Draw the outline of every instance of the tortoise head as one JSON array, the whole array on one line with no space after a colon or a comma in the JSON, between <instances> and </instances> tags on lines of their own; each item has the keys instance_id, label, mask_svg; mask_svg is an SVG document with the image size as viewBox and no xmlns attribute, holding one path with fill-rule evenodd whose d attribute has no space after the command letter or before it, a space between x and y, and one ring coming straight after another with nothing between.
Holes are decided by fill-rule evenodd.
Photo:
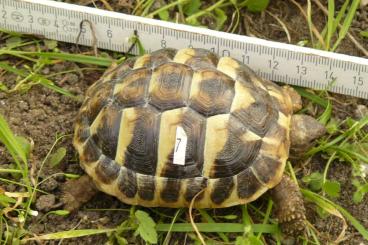
<instances>
[{"instance_id":1,"label":"tortoise head","mask_svg":"<svg viewBox=\"0 0 368 245\"><path fill-rule=\"evenodd\" d=\"M290 154L291 158L296 157L300 157L301 153L305 152L314 145L316 140L325 134L326 132L325 126L318 121L314 118L308 115L302 114L295 114L291 117L290 134L290 139L291 143L290 150ZM284 86L283 89L289 96L291 100L294 114L302 108L302 101L301 97L292 87L288 86Z\"/></svg>"}]
</instances>

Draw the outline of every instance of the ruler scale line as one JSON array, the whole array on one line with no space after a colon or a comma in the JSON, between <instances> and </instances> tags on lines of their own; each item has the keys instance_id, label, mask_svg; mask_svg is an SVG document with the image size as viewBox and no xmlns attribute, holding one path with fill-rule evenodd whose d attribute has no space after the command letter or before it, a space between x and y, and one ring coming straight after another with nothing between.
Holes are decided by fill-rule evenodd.
<instances>
[{"instance_id":1,"label":"ruler scale line","mask_svg":"<svg viewBox=\"0 0 368 245\"><path fill-rule=\"evenodd\" d=\"M0 16L0 28L18 32L40 35L56 40L74 43L79 32L79 23L83 20L88 20L92 23L96 33L98 47L110 50L123 51L129 46L129 38L134 30L138 30L138 35L143 45L148 52L165 47L180 48L191 47L211 49L221 56L231 56L246 63L259 74L267 79L308 87L323 89L334 80L334 85L329 90L336 92L368 99L368 59L328 52L287 44L269 41L256 38L221 32L179 24L167 22L92 8L47 0L1 0L0 11L5 11L6 16ZM92 45L91 29L87 26L80 39L80 45ZM133 50L137 54L138 48Z\"/></svg>"}]
</instances>

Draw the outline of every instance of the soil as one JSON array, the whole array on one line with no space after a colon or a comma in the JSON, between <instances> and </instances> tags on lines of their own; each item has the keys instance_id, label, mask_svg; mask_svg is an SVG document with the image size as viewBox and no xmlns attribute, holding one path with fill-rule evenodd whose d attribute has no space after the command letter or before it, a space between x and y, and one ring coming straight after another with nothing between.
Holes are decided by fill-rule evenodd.
<instances>
[{"instance_id":1,"label":"soil","mask_svg":"<svg viewBox=\"0 0 368 245\"><path fill-rule=\"evenodd\" d=\"M83 175L83 170L79 167L77 155L72 146L73 123L80 105L80 100L75 100L59 94L40 86L34 86L27 92L8 95L0 92L0 114L4 115L11 128L15 133L26 137L34 142L30 166L37 173L41 163L55 141L57 135L68 135L56 147L66 147L67 152L66 156L56 168L46 164L41 173L41 180L53 174L61 172L79 174ZM39 194L34 202L33 208L41 213L30 221L29 230L37 234L48 233L76 228L81 229L105 227L115 227L123 222L130 213L119 211L96 211L88 209L125 209L130 208L116 199L103 193L99 193L90 201L79 210L68 216L42 215L51 210L60 209L61 195L61 189L66 180L59 175L51 178L40 187L49 194ZM291 1L280 1L272 1L267 12L257 13L251 13L244 10L239 33L282 42L288 42L287 35L281 26L268 12L276 16L286 25L291 37L291 43L296 43L302 40L309 40L309 31L305 19ZM360 204L354 204L351 199L355 189L351 182L351 167L347 164L337 162L332 164L327 178L341 182L341 196L333 201L345 208L368 229L368 197L366 196ZM58 85L81 97L89 86L103 74L101 70L89 70L81 72L74 72L55 76L51 79ZM316 229L323 244L335 240L341 230L341 223L338 219L331 216L323 219L317 214L313 205L307 203L307 218ZM333 116L337 118L354 117L358 108L368 104L365 100L339 95L331 95L334 102ZM359 32L368 28L368 5L360 10L353 24L352 33L363 46L368 50L368 42L359 36ZM294 164L299 178L318 170L323 170L326 160L320 157L316 157L307 164ZM99 235L73 239L64 240L62 244L103 244L107 239L105 235ZM82 68L77 63L63 62L49 66L42 71L43 74L51 74L71 69ZM368 244L354 228L349 224L345 240L340 244ZM346 38L337 51L343 53L363 57L362 53L357 49L351 41ZM119 11L128 13L132 11L133 1L109 1L112 7ZM319 30L323 28L322 24L327 19L317 7L313 6L313 20ZM10 157L0 144L0 168L7 168L11 162ZM8 74L0 78L2 82L10 88L14 85L16 77ZM74 45L59 43L59 49L70 52L76 52ZM1 183L1 188L10 191L23 191L18 186ZM69 2L92 6L91 1L85 0L74 0ZM173 240L182 241L183 235L174 236ZM137 239L131 240L132 244L143 243ZM232 213L232 209L225 209L223 213ZM96 1L99 7L105 7L101 3ZM305 7L305 1L297 1ZM51 242L47 244L55 244L58 242ZM327 6L326 1L321 1ZM16 63L17 59L10 62Z\"/></svg>"}]
</instances>

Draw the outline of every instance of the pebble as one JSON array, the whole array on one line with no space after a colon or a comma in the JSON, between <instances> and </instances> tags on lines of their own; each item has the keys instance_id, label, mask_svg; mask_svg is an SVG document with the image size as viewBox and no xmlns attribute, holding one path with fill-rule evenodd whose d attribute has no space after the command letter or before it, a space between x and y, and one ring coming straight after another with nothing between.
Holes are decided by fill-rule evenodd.
<instances>
[{"instance_id":1,"label":"pebble","mask_svg":"<svg viewBox=\"0 0 368 245\"><path fill-rule=\"evenodd\" d=\"M29 110L29 106L28 103L22 100L18 102L20 103L18 104L19 108L23 111L28 111Z\"/></svg>"},{"instance_id":2,"label":"pebble","mask_svg":"<svg viewBox=\"0 0 368 245\"><path fill-rule=\"evenodd\" d=\"M50 210L55 204L55 199L56 201L55 195L51 194L46 194L48 195L43 195L39 196L39 197L36 202L36 206L37 210L42 211L46 211L46 212Z\"/></svg>"},{"instance_id":3,"label":"pebble","mask_svg":"<svg viewBox=\"0 0 368 245\"><path fill-rule=\"evenodd\" d=\"M64 63L57 63L59 64L55 64L52 68L55 72L61 72L67 69L66 68L66 67Z\"/></svg>"},{"instance_id":4,"label":"pebble","mask_svg":"<svg viewBox=\"0 0 368 245\"><path fill-rule=\"evenodd\" d=\"M51 178L41 184L41 189L47 192L50 192L54 190L58 187L58 182L53 178Z\"/></svg>"},{"instance_id":5,"label":"pebble","mask_svg":"<svg viewBox=\"0 0 368 245\"><path fill-rule=\"evenodd\" d=\"M77 83L79 80L79 76L73 73L68 73L66 76L66 80L71 84L73 85Z\"/></svg>"},{"instance_id":6,"label":"pebble","mask_svg":"<svg viewBox=\"0 0 368 245\"><path fill-rule=\"evenodd\" d=\"M38 108L36 109L32 109L30 112L31 115L36 119L42 121L46 119L48 117L45 114L44 110L42 109L38 109Z\"/></svg>"},{"instance_id":7,"label":"pebble","mask_svg":"<svg viewBox=\"0 0 368 245\"><path fill-rule=\"evenodd\" d=\"M50 73L50 68L49 67L45 67L42 71L42 74L47 75Z\"/></svg>"},{"instance_id":8,"label":"pebble","mask_svg":"<svg viewBox=\"0 0 368 245\"><path fill-rule=\"evenodd\" d=\"M368 115L368 110L367 106L359 104L355 110L354 109L354 114L355 118L360 119L361 119L366 116Z\"/></svg>"}]
</instances>

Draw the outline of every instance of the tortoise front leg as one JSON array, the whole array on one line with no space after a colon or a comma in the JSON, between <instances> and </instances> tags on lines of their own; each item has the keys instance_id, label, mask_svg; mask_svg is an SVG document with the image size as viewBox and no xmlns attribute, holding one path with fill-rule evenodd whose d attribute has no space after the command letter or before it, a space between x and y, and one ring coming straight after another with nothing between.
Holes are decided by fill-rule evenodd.
<instances>
[{"instance_id":1,"label":"tortoise front leg","mask_svg":"<svg viewBox=\"0 0 368 245\"><path fill-rule=\"evenodd\" d=\"M275 213L282 230L286 234L295 237L300 234L305 230L306 222L305 209L304 204L301 193L299 188L294 181L290 179L287 175L284 175L280 183L272 189L270 191L271 197L276 207L276 211Z\"/></svg>"}]
</instances>

